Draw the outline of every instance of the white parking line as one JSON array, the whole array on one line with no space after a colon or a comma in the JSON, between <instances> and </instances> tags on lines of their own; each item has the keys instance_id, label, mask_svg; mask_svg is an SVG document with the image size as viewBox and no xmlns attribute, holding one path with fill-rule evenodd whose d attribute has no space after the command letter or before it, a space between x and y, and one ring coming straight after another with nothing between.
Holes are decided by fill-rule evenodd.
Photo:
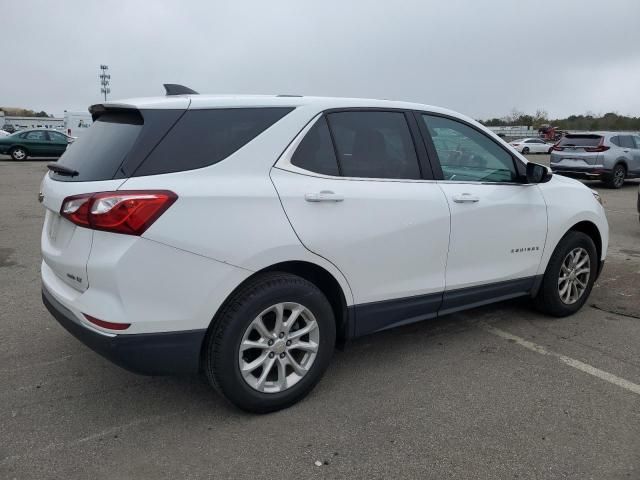
<instances>
[{"instance_id":1,"label":"white parking line","mask_svg":"<svg viewBox=\"0 0 640 480\"><path fill-rule=\"evenodd\" d=\"M510 340L525 348L540 354L556 357L564 363L576 369L618 386L638 395L640 395L640 385L634 383L599 369L575 359L550 351L539 345L485 323L481 323L482 328L488 332L505 339Z\"/></svg>"}]
</instances>

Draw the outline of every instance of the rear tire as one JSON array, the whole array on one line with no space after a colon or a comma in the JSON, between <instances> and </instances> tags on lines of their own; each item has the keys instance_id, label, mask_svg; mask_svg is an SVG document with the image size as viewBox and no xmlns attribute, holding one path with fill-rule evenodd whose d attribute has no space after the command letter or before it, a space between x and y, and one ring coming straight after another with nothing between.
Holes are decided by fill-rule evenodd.
<instances>
[{"instance_id":1,"label":"rear tire","mask_svg":"<svg viewBox=\"0 0 640 480\"><path fill-rule=\"evenodd\" d=\"M621 188L624 184L626 177L626 168L623 164L619 163L614 168L611 174L605 179L605 183L607 187L615 189Z\"/></svg>"},{"instance_id":2,"label":"rear tire","mask_svg":"<svg viewBox=\"0 0 640 480\"><path fill-rule=\"evenodd\" d=\"M11 149L10 154L13 160L18 161L22 161L27 159L28 155L27 150L21 147L15 147Z\"/></svg>"},{"instance_id":3,"label":"rear tire","mask_svg":"<svg viewBox=\"0 0 640 480\"><path fill-rule=\"evenodd\" d=\"M536 308L546 314L558 317L568 316L578 311L584 304L589 296L597 275L598 264L597 251L593 241L588 235L577 231L569 231L561 240L554 251L547 266L540 289L533 301ZM572 261L575 257L577 261L572 267ZM589 272L582 272L587 268Z\"/></svg>"},{"instance_id":4,"label":"rear tire","mask_svg":"<svg viewBox=\"0 0 640 480\"><path fill-rule=\"evenodd\" d=\"M216 316L205 341L204 370L210 384L232 403L243 410L256 413L266 413L289 407L304 398L316 385L329 365L334 349L336 334L335 320L332 308L324 294L312 283L300 277L286 273L270 272L255 277L232 294ZM295 333L307 330L311 333L301 335Z\"/></svg>"}]
</instances>

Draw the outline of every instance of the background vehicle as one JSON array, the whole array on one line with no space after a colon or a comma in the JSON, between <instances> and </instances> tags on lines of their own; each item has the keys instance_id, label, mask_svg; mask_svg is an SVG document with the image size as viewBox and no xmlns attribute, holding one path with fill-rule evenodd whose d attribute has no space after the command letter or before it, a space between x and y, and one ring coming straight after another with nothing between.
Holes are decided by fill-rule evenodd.
<instances>
[{"instance_id":1,"label":"background vehicle","mask_svg":"<svg viewBox=\"0 0 640 480\"><path fill-rule=\"evenodd\" d=\"M562 137L568 133L568 132L561 130L554 126L544 125L538 129L538 133L540 138L547 141L555 141L555 142L559 141Z\"/></svg>"},{"instance_id":2,"label":"background vehicle","mask_svg":"<svg viewBox=\"0 0 640 480\"><path fill-rule=\"evenodd\" d=\"M4 130L0 130L0 137L2 137L10 135L10 132L8 132Z\"/></svg>"},{"instance_id":3,"label":"background vehicle","mask_svg":"<svg viewBox=\"0 0 640 480\"><path fill-rule=\"evenodd\" d=\"M524 138L526 139L515 140L510 143L515 149L521 153L525 154L532 153L550 153L553 145L548 144L542 140L538 138Z\"/></svg>"},{"instance_id":4,"label":"background vehicle","mask_svg":"<svg viewBox=\"0 0 640 480\"><path fill-rule=\"evenodd\" d=\"M46 213L42 237L43 302L63 326L102 355L131 370L151 374L204 371L211 384L236 405L249 411L264 412L285 408L308 394L326 370L336 342L506 298L531 295L540 309L558 317L576 312L585 302L607 252L608 229L603 210L592 191L577 181L550 174L547 168L529 162L476 121L444 109L411 103L356 99L252 96L199 96L189 89L170 87L181 95L107 103L91 107L97 121L50 170L40 186Z\"/></svg>"},{"instance_id":5,"label":"background vehicle","mask_svg":"<svg viewBox=\"0 0 640 480\"><path fill-rule=\"evenodd\" d=\"M622 187L626 178L635 178L640 176L640 136L626 133L604 132L602 133L576 134L568 134L564 137L553 147L550 163L552 171L569 177L587 179L598 179L604 181L610 188L618 188Z\"/></svg>"},{"instance_id":6,"label":"background vehicle","mask_svg":"<svg viewBox=\"0 0 640 480\"><path fill-rule=\"evenodd\" d=\"M0 137L0 154L8 154L15 160L26 160L29 156L42 157L59 157L64 153L68 145L74 140L60 132L49 130L24 130L8 136Z\"/></svg>"},{"instance_id":7,"label":"background vehicle","mask_svg":"<svg viewBox=\"0 0 640 480\"><path fill-rule=\"evenodd\" d=\"M76 138L83 134L92 124L92 116L87 112L72 112L64 111L64 126L66 134Z\"/></svg>"}]
</instances>

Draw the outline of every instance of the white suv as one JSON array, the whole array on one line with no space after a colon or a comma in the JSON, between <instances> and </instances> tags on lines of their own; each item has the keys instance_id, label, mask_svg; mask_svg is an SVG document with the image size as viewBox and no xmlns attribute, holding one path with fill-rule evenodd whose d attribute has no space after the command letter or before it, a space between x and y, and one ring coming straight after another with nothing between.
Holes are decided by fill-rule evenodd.
<instances>
[{"instance_id":1,"label":"white suv","mask_svg":"<svg viewBox=\"0 0 640 480\"><path fill-rule=\"evenodd\" d=\"M596 193L575 180L552 175L546 167L528 162L506 143L473 120L444 109L411 103L357 99L280 96L208 96L193 94L110 102L91 107L94 125L68 149L43 180L40 198L47 210L42 236L43 302L62 325L90 347L125 368L147 374L204 372L212 385L239 408L261 413L287 407L305 396L322 377L336 345L370 333L509 298L530 295L541 310L557 316L572 314L584 304L605 258L608 241L608 224Z\"/></svg>"}]
</instances>

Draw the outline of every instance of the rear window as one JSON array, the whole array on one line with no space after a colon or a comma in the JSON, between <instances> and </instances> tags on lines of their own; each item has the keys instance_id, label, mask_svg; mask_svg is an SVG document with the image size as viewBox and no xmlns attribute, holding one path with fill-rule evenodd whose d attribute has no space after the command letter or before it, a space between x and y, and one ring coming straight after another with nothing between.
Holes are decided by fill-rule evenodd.
<instances>
[{"instance_id":1,"label":"rear window","mask_svg":"<svg viewBox=\"0 0 640 480\"><path fill-rule=\"evenodd\" d=\"M587 134L582 135L574 134L568 134L563 137L559 142L558 146L567 146L590 147L594 147L599 145L603 137L599 135Z\"/></svg>"},{"instance_id":2,"label":"rear window","mask_svg":"<svg viewBox=\"0 0 640 480\"><path fill-rule=\"evenodd\" d=\"M67 181L91 181L112 179L125 157L136 141L143 127L143 119L140 112L120 112L106 113L99 117L78 139L68 146L58 163L80 173L73 177L50 173L53 179Z\"/></svg>"},{"instance_id":3,"label":"rear window","mask_svg":"<svg viewBox=\"0 0 640 480\"><path fill-rule=\"evenodd\" d=\"M178 110L153 110L110 112L102 114L66 151L58 163L80 173L74 177L51 173L53 179L65 181L96 181L184 171L205 167L221 161L242 147L290 112L293 108L237 108L182 111Z\"/></svg>"}]
</instances>

